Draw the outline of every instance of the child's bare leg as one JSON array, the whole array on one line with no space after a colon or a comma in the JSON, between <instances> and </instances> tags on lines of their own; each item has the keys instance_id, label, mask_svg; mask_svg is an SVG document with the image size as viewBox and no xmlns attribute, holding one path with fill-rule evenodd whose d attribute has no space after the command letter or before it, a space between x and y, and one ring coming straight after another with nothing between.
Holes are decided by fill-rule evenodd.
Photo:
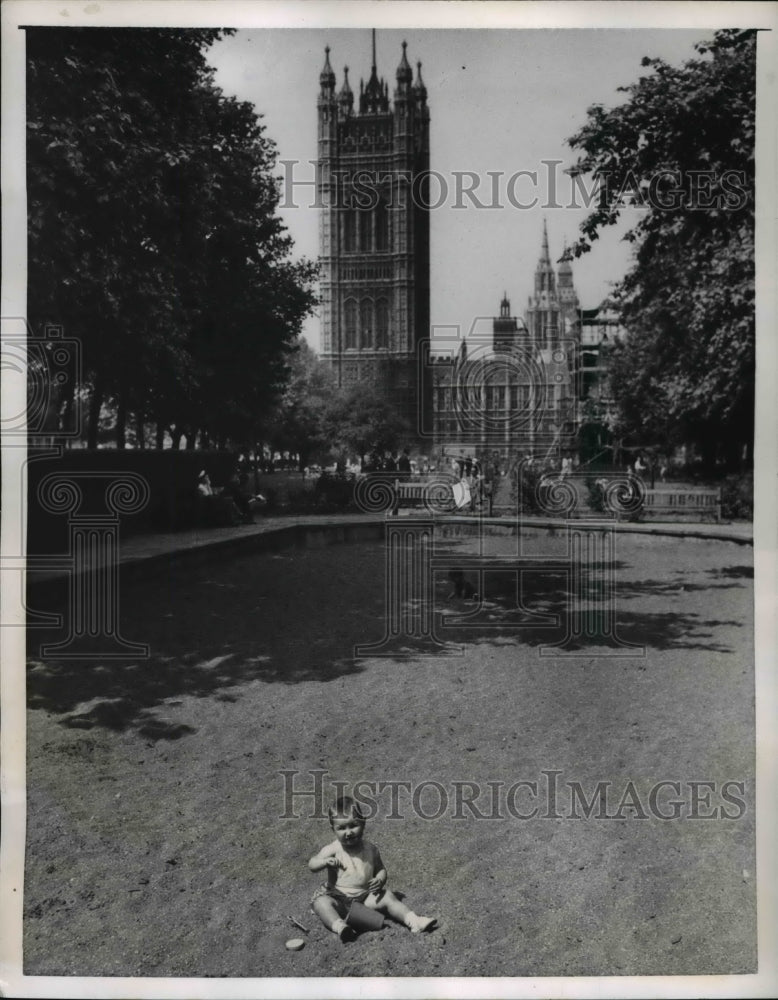
<instances>
[{"instance_id":1,"label":"child's bare leg","mask_svg":"<svg viewBox=\"0 0 778 1000\"><path fill-rule=\"evenodd\" d=\"M384 911L393 919L403 924L416 933L433 928L436 923L435 918L420 917L394 895L391 890L385 890L376 907L379 911Z\"/></svg>"},{"instance_id":2,"label":"child's bare leg","mask_svg":"<svg viewBox=\"0 0 778 1000\"><path fill-rule=\"evenodd\" d=\"M396 921L402 923L406 923L407 918L412 912L407 906L396 897L392 891L387 889L382 894L376 905L376 909L380 911L385 912Z\"/></svg>"},{"instance_id":3,"label":"child's bare leg","mask_svg":"<svg viewBox=\"0 0 778 1000\"><path fill-rule=\"evenodd\" d=\"M346 922L341 916L332 898L328 896L321 896L313 901L312 906L314 911L326 927L338 935L342 939L347 935L348 929Z\"/></svg>"}]
</instances>

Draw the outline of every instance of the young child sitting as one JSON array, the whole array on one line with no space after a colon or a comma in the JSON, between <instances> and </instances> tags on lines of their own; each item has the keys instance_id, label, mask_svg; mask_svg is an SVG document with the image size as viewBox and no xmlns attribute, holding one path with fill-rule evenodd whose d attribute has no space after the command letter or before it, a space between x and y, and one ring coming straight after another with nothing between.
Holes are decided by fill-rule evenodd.
<instances>
[{"instance_id":1,"label":"young child sitting","mask_svg":"<svg viewBox=\"0 0 778 1000\"><path fill-rule=\"evenodd\" d=\"M327 882L314 893L311 906L325 926L337 934L342 941L347 940L353 932L345 920L351 903L355 900L370 908L386 914L415 933L433 929L437 922L435 918L417 916L386 887L387 873L377 847L364 838L365 820L356 803L348 796L342 796L328 810L331 827L337 839L321 849L307 864L312 872L327 870Z\"/></svg>"}]
</instances>

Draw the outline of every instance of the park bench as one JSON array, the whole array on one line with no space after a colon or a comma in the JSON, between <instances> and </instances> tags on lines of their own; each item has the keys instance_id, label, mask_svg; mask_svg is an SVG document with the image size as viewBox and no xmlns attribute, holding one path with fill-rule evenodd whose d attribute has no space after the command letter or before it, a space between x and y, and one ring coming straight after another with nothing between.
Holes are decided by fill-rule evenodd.
<instances>
[{"instance_id":1,"label":"park bench","mask_svg":"<svg viewBox=\"0 0 778 1000\"><path fill-rule=\"evenodd\" d=\"M428 505L438 513L462 513L470 510L470 493L464 485L452 479L450 483L443 479L433 477L426 481L408 481L394 480L394 504L392 513L396 514L401 507L418 507ZM491 514L490 493L485 489L476 502L479 509L481 504L485 504ZM430 493L430 483L433 483L433 494Z\"/></svg>"},{"instance_id":2,"label":"park bench","mask_svg":"<svg viewBox=\"0 0 778 1000\"><path fill-rule=\"evenodd\" d=\"M396 477L393 483L394 495L394 504L391 513L396 514L400 508L423 507L429 496L429 486L427 481L403 481Z\"/></svg>"},{"instance_id":3,"label":"park bench","mask_svg":"<svg viewBox=\"0 0 778 1000\"><path fill-rule=\"evenodd\" d=\"M644 519L654 518L663 519L670 517L683 517L697 519L712 517L717 523L721 519L721 497L720 490L713 488L699 488L677 489L662 487L646 488L643 498L642 513Z\"/></svg>"}]
</instances>

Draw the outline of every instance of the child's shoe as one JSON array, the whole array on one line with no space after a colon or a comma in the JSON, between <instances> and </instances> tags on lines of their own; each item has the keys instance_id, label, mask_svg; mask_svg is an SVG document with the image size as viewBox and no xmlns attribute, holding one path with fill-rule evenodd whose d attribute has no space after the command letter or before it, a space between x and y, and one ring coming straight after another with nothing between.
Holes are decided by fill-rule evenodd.
<instances>
[{"instance_id":1,"label":"child's shoe","mask_svg":"<svg viewBox=\"0 0 778 1000\"><path fill-rule=\"evenodd\" d=\"M437 923L437 918L420 916L414 913L410 913L406 920L406 925L411 931L411 933L418 934L426 931L430 931L434 929Z\"/></svg>"}]
</instances>

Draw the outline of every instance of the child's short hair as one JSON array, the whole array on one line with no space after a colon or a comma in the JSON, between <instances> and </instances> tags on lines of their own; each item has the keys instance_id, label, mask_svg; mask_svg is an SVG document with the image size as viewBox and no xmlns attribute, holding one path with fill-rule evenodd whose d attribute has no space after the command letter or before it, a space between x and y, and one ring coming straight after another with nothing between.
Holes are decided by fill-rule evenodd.
<instances>
[{"instance_id":1,"label":"child's short hair","mask_svg":"<svg viewBox=\"0 0 778 1000\"><path fill-rule=\"evenodd\" d=\"M348 816L352 816L363 823L365 822L365 818L358 804L349 796L345 795L338 798L328 807L328 814L331 824L335 817L339 816L343 817Z\"/></svg>"}]
</instances>

